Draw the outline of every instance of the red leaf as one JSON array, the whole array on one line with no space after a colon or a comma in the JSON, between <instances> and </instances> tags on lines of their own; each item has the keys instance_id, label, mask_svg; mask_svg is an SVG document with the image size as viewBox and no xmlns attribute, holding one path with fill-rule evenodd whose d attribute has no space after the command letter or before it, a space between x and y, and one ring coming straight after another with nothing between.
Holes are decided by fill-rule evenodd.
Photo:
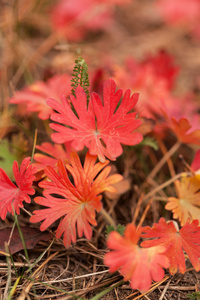
<instances>
[{"instance_id":1,"label":"red leaf","mask_svg":"<svg viewBox=\"0 0 200 300\"><path fill-rule=\"evenodd\" d=\"M173 117L171 117L164 111L163 110L164 118L165 116L167 126L171 129L181 143L190 144L200 145L200 132L199 125L197 129L194 129L196 128L192 125L192 121L191 124L188 119L182 117L177 119ZM194 113L193 117L193 119L195 115Z\"/></svg>"},{"instance_id":2,"label":"red leaf","mask_svg":"<svg viewBox=\"0 0 200 300\"><path fill-rule=\"evenodd\" d=\"M26 114L29 112L37 112L40 119L44 120L48 119L53 111L46 103L46 100L50 95L55 98L59 100L60 96L64 94L67 96L71 89L70 86L70 81L68 75L62 75L56 75L51 78L46 82L38 81L28 86L21 90L16 92L12 98L10 99L10 103L17 104L21 104L26 107L26 110L22 110ZM21 113L21 109L20 112Z\"/></svg>"},{"instance_id":3,"label":"red leaf","mask_svg":"<svg viewBox=\"0 0 200 300\"><path fill-rule=\"evenodd\" d=\"M30 163L30 157L26 157L22 162L20 170L18 164L16 161L13 164L13 171L16 183L16 185L11 181L5 172L1 167L0 170L0 217L4 220L6 217L7 212L11 212L13 215L13 207L17 214L19 214L19 210L23 205L23 201L30 203L31 200L29 196L35 194L35 189L31 188L33 181L35 178L34 174L36 170Z\"/></svg>"},{"instance_id":4,"label":"red leaf","mask_svg":"<svg viewBox=\"0 0 200 300\"><path fill-rule=\"evenodd\" d=\"M35 162L34 165L37 169L37 180L41 179L42 178L44 174L44 170L47 165L51 165L52 167L56 169L58 159L62 160L64 164L68 162L69 160L69 155L71 151L71 148L70 143L65 143L63 149L63 146L59 144L52 144L48 142L43 142L40 146L36 146L36 150L37 149L43 152L44 153L38 153L34 154L34 158Z\"/></svg>"},{"instance_id":5,"label":"red leaf","mask_svg":"<svg viewBox=\"0 0 200 300\"><path fill-rule=\"evenodd\" d=\"M151 240L147 240L141 243L141 247L153 247L158 245L166 247L166 254L170 261L170 266L169 270L171 274L175 274L179 267L180 273L185 273L186 270L184 253L183 250L187 253L190 260L192 264L196 271L200 271L200 264L199 260L200 254L200 228L198 225L198 221L194 220L191 224L187 223L178 231L175 226L173 221L166 223L165 218L160 218L158 225L156 222L152 228L148 227L142 228L145 233L141 235L146 238L151 238Z\"/></svg>"},{"instance_id":6,"label":"red leaf","mask_svg":"<svg viewBox=\"0 0 200 300\"><path fill-rule=\"evenodd\" d=\"M118 232L111 232L108 237L107 245L112 251L105 255L104 263L109 266L111 274L112 273L118 270L123 275L125 280L131 280L131 287L134 289L138 289L141 291L147 291L150 287L152 280L157 281L161 281L164 275L164 271L163 268L167 268L169 265L169 261L167 257L163 254L166 250L166 248L162 246L158 246L151 248L147 249L143 249L138 246L138 242L142 229L142 228L137 230L134 224L128 224L125 230L123 238Z\"/></svg>"},{"instance_id":7,"label":"red leaf","mask_svg":"<svg viewBox=\"0 0 200 300\"><path fill-rule=\"evenodd\" d=\"M41 241L47 241L53 237L54 236L50 233L46 232L43 233L39 230L35 228L27 227L20 227L21 230L26 244L27 249L33 249L38 242ZM19 232L17 228L14 228L11 240L9 246L11 254L13 254L23 249L24 249L21 238ZM5 242L9 242L10 234L12 229L10 228L0 229L0 238L1 236L0 243L0 251L5 251Z\"/></svg>"},{"instance_id":8,"label":"red leaf","mask_svg":"<svg viewBox=\"0 0 200 300\"><path fill-rule=\"evenodd\" d=\"M195 174L199 177L200 163L200 150L197 150L195 154L194 160L193 161L191 165L191 167L194 172L199 171Z\"/></svg>"},{"instance_id":9,"label":"red leaf","mask_svg":"<svg viewBox=\"0 0 200 300\"><path fill-rule=\"evenodd\" d=\"M44 188L44 197L36 197L34 202L49 207L46 209L34 211L30 221L34 223L44 220L44 221L39 229L44 230L50 226L53 222L62 217L64 217L59 225L55 236L59 239L64 232L64 246L69 247L71 243L76 241L76 226L77 228L79 238L84 234L88 240L92 235L92 230L91 225L96 225L95 212L100 210L102 207L100 194L104 191L116 191L111 185L122 179L122 175L113 175L108 177L108 173L110 172L110 167L105 167L108 163L108 162L95 164L97 158L96 156L92 156L88 153L85 160L84 166L82 166L79 158L76 153L71 153L71 164L66 164L66 168L60 159L58 162L58 175L56 172L51 166L48 166L45 171L51 181L44 181L40 183L40 186ZM73 177L74 185L70 182L66 169L70 172ZM54 194L59 195L58 199Z\"/></svg>"},{"instance_id":10,"label":"red leaf","mask_svg":"<svg viewBox=\"0 0 200 300\"><path fill-rule=\"evenodd\" d=\"M154 55L147 55L141 62L137 62L134 58L130 57L126 59L125 63L122 67L117 66L115 72L115 78L117 82L117 85L121 86L124 88L131 88L132 91L140 91L140 101L136 106L136 110L140 112L140 115L146 118L155 119L157 120L157 116L161 114L161 108L163 108L163 100L166 108L173 107L173 111L178 106L174 106L174 100L170 92L174 85L178 72L178 67L175 65L173 56L162 50Z\"/></svg>"},{"instance_id":11,"label":"red leaf","mask_svg":"<svg viewBox=\"0 0 200 300\"><path fill-rule=\"evenodd\" d=\"M90 155L98 155L100 161L105 162L105 156L112 160L121 155L123 150L120 144L133 145L140 143L142 139L142 134L133 131L141 124L140 120L136 119L136 112L131 112L138 100L138 94L134 94L130 97L130 90L126 91L121 103L117 109L122 93L122 89L115 92L116 88L116 85L113 79L110 79L104 83L104 88L103 92L104 96L103 103L97 93L93 93L88 108L87 107L87 99L83 88L79 86L76 90L76 97L71 96L71 101L77 113L78 117L73 112L69 103L66 98L62 98L62 104L52 98L47 100L48 105L58 112L51 115L52 120L62 124L63 125L52 123L50 127L58 132L52 135L53 141L57 143L72 141L71 146L77 151L82 150L85 146L89 148Z\"/></svg>"},{"instance_id":12,"label":"red leaf","mask_svg":"<svg viewBox=\"0 0 200 300\"><path fill-rule=\"evenodd\" d=\"M84 38L88 31L93 31L105 29L109 27L112 20L112 15L114 11L114 4L121 4L130 3L131 0L68 0L61 0L52 8L51 19L54 30L63 36L69 41L78 41Z\"/></svg>"},{"instance_id":13,"label":"red leaf","mask_svg":"<svg viewBox=\"0 0 200 300\"><path fill-rule=\"evenodd\" d=\"M156 4L157 6L156 8L160 13L163 19L168 23L174 26L184 27L184 30L188 30L195 36L199 38L200 30L199 32L200 16L200 1L198 0L158 0Z\"/></svg>"}]
</instances>

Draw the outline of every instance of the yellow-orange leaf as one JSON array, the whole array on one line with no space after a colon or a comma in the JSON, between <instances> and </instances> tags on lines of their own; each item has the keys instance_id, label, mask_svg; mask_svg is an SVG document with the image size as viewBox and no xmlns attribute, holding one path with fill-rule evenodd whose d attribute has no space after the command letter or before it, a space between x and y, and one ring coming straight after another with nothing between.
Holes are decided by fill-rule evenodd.
<instances>
[{"instance_id":1,"label":"yellow-orange leaf","mask_svg":"<svg viewBox=\"0 0 200 300\"><path fill-rule=\"evenodd\" d=\"M168 210L171 210L173 213L173 217L177 219L181 222L181 226L183 226L187 221L191 222L192 220L196 219L200 221L200 182L196 176L193 177L183 177L182 176L181 181L177 181L178 194L179 194L177 198L175 197L170 197L169 196L167 205L164 207Z\"/></svg>"}]
</instances>

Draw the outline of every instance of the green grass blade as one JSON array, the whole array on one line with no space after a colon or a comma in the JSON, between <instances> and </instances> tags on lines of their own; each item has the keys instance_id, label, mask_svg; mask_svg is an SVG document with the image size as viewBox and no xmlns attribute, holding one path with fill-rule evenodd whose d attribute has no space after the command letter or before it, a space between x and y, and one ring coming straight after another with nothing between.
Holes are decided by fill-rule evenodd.
<instances>
[{"instance_id":1,"label":"green grass blade","mask_svg":"<svg viewBox=\"0 0 200 300\"><path fill-rule=\"evenodd\" d=\"M98 294L89 300L96 300L101 299L101 297L105 295L117 287L123 284L125 282L123 280L119 281L119 282L115 284L103 291Z\"/></svg>"}]
</instances>

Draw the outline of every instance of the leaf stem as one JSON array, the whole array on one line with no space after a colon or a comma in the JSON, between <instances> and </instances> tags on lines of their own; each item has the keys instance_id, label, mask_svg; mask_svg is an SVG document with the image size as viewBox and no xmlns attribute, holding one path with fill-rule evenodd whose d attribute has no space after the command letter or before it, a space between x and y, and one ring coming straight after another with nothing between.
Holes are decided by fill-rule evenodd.
<instances>
[{"instance_id":1,"label":"leaf stem","mask_svg":"<svg viewBox=\"0 0 200 300\"><path fill-rule=\"evenodd\" d=\"M169 159L173 154L177 151L181 144L178 140L172 147L162 158L150 173L147 177L147 182L149 178L154 178L161 168Z\"/></svg>"},{"instance_id":2,"label":"leaf stem","mask_svg":"<svg viewBox=\"0 0 200 300\"><path fill-rule=\"evenodd\" d=\"M114 227L114 229L116 229L116 225L114 221L107 211L103 208L102 207L101 211L100 211L105 220L107 220L108 223Z\"/></svg>"},{"instance_id":3,"label":"leaf stem","mask_svg":"<svg viewBox=\"0 0 200 300\"><path fill-rule=\"evenodd\" d=\"M183 176L189 176L192 174L189 172L184 172L179 174L178 174L172 178L160 185L148 193L144 196L144 200L146 200L151 197L158 192L172 183L176 180L182 177Z\"/></svg>"}]
</instances>

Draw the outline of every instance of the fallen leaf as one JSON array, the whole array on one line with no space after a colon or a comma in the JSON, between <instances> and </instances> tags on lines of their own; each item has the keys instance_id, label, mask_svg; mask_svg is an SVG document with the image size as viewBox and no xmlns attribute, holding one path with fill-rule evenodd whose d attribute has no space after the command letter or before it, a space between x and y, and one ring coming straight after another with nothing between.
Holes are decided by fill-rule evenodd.
<instances>
[{"instance_id":1,"label":"fallen leaf","mask_svg":"<svg viewBox=\"0 0 200 300\"><path fill-rule=\"evenodd\" d=\"M53 236L54 235L50 233L46 231L47 232L41 232L40 230L26 226L22 227L19 228L21 229L26 245L27 249L33 249L39 241L46 241L50 240ZM14 229L11 240L9 246L11 254L13 254L23 249L24 249L22 241L19 232L17 228L14 228ZM1 236L0 243L0 251L5 251L5 242L8 242L12 228L6 228L0 230L0 238Z\"/></svg>"}]
</instances>

